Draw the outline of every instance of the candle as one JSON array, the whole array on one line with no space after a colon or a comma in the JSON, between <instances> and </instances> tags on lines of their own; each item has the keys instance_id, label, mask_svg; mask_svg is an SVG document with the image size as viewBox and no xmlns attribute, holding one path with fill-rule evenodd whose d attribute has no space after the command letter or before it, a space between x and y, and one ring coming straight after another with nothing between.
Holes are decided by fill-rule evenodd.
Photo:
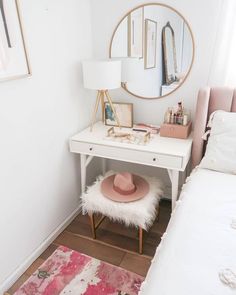
<instances>
[{"instance_id":1,"label":"candle","mask_svg":"<svg viewBox=\"0 0 236 295\"><path fill-rule=\"evenodd\" d=\"M183 120L183 124L185 127L188 123L188 115L184 115Z\"/></svg>"}]
</instances>

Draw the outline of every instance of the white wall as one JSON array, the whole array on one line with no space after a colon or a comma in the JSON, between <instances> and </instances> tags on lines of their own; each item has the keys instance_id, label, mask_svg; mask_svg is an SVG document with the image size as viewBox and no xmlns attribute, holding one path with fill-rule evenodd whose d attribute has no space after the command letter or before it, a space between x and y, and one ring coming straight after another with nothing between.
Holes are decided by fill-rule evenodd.
<instances>
[{"instance_id":1,"label":"white wall","mask_svg":"<svg viewBox=\"0 0 236 295\"><path fill-rule=\"evenodd\" d=\"M193 67L189 76L184 85L175 92L167 97L155 100L149 100L139 99L128 94L122 89L116 90L111 93L113 100L130 102L134 103L134 118L135 122L143 122L155 124L161 124L163 121L163 117L167 107L175 105L180 100L184 101L185 106L191 110L193 115L196 103L197 94L200 87L205 86L208 82L208 76L209 76L218 25L220 9L222 0L201 0L197 1L191 0L168 0L163 3L171 6L180 12L186 19L190 25L194 36L196 53ZM95 55L98 58L108 57L110 40L114 29L122 17L131 9L139 5L150 1L138 0L92 0L93 36ZM122 163L112 162L111 168L120 170L124 169L142 172L148 174L155 174L159 176L169 185L169 181L167 175L164 170L152 169L140 166L129 165L124 166Z\"/></svg>"},{"instance_id":2,"label":"white wall","mask_svg":"<svg viewBox=\"0 0 236 295\"><path fill-rule=\"evenodd\" d=\"M32 69L32 77L24 79L0 83L0 229L0 295L10 281L4 281L18 274L17 270L60 224L64 222L79 205L79 182L78 157L69 153L68 146L68 138L76 132L88 125L91 111L94 101L89 92L83 89L80 64L81 59L90 58L92 54L91 21L90 16L90 1L86 0L20 0L24 28ZM89 176L97 173L96 169L92 169Z\"/></svg>"},{"instance_id":3,"label":"white wall","mask_svg":"<svg viewBox=\"0 0 236 295\"><path fill-rule=\"evenodd\" d=\"M126 17L119 25L113 39L111 50L111 57L118 57L120 58L124 57L128 57L128 17Z\"/></svg>"}]
</instances>

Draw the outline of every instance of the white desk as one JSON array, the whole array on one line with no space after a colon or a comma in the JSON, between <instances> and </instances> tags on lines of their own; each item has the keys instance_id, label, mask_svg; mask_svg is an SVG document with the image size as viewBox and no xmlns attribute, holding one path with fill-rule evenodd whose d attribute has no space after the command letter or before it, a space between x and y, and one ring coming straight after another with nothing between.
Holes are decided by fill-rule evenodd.
<instances>
[{"instance_id":1,"label":"white desk","mask_svg":"<svg viewBox=\"0 0 236 295\"><path fill-rule=\"evenodd\" d=\"M82 194L85 190L86 186L86 169L94 156L103 158L103 171L105 174L106 166L105 159L111 159L133 163L163 168L167 169L172 185L172 208L174 208L178 195L179 172L184 172L190 159L192 143L192 138L186 139L187 140L160 137L159 135L155 135L153 139L146 145L138 145L116 142L106 139L107 130L111 127L103 125L101 121L95 124L92 132L90 132L90 127L77 134L70 139L70 151L74 153L79 153L81 156L81 186ZM127 132L127 128L123 130Z\"/></svg>"}]
</instances>

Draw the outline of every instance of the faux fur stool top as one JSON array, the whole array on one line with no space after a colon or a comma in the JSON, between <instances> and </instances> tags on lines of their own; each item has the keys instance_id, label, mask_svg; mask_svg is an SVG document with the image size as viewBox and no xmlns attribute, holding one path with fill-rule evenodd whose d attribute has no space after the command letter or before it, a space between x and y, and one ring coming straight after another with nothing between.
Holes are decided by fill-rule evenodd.
<instances>
[{"instance_id":1,"label":"faux fur stool top","mask_svg":"<svg viewBox=\"0 0 236 295\"><path fill-rule=\"evenodd\" d=\"M156 178L152 177L142 176L149 184L150 188L149 193L143 198L139 200L133 202L127 203L121 203L113 201L103 196L100 190L100 185L102 180L106 177L115 174L112 170L106 173L105 177L99 176L96 181L92 186L88 187L86 193L82 197L82 204L83 214L88 212L93 213L100 213L106 216L112 220L117 221L123 223L128 226L134 225L132 226L140 227L146 230L152 225L156 217L157 210L162 193L163 194L161 182Z\"/></svg>"}]
</instances>

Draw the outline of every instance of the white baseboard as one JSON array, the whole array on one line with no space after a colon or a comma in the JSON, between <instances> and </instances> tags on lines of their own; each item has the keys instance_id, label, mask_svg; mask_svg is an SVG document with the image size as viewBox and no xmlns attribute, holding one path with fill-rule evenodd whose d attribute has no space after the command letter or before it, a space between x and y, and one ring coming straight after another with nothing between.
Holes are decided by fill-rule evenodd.
<instances>
[{"instance_id":1,"label":"white baseboard","mask_svg":"<svg viewBox=\"0 0 236 295\"><path fill-rule=\"evenodd\" d=\"M73 211L69 217L61 224L57 227L54 231L29 257L0 285L0 295L3 295L18 279L28 268L48 247L56 238L72 221L81 210L81 205L79 205L79 207Z\"/></svg>"}]
</instances>

